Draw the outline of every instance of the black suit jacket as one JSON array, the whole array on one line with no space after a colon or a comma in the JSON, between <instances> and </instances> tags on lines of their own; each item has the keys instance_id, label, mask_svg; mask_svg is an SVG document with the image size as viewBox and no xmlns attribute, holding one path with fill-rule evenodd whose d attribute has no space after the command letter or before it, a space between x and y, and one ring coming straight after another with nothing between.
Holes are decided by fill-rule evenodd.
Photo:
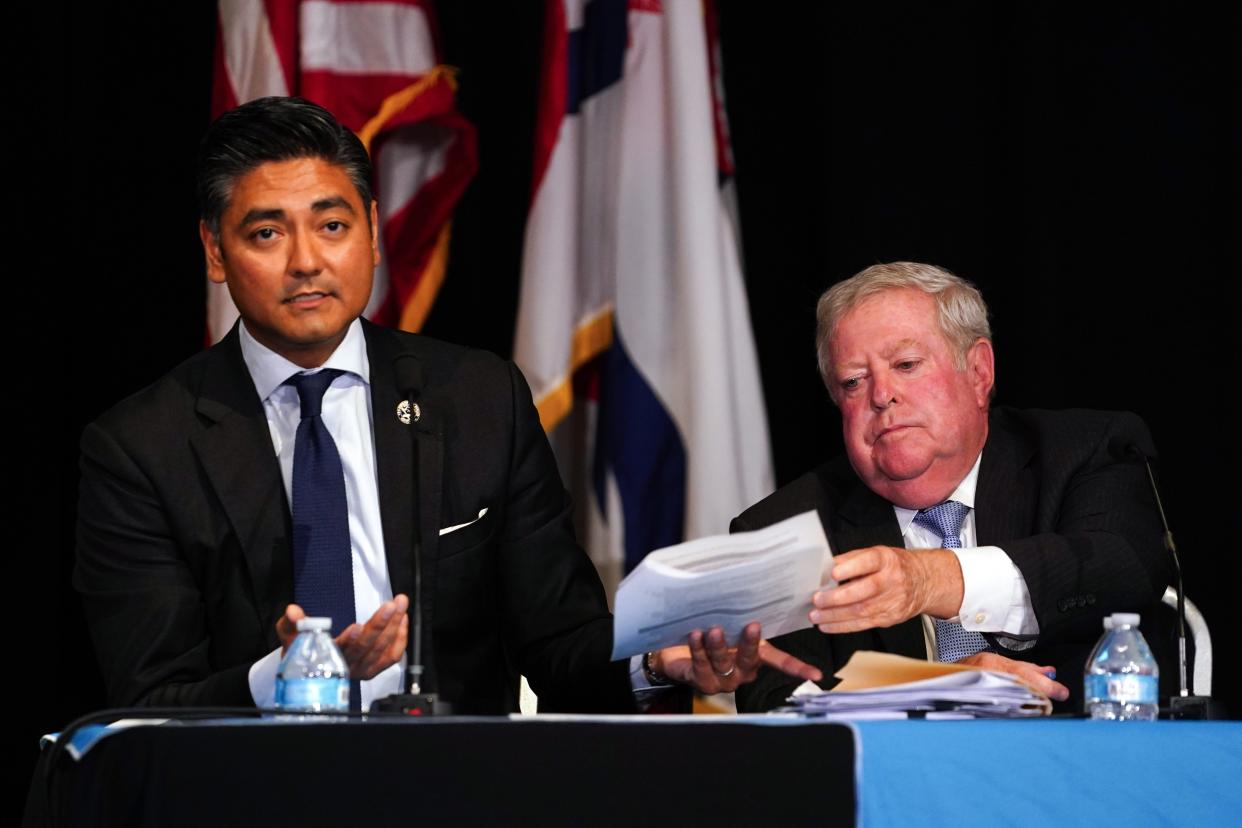
<instances>
[{"instance_id":1,"label":"black suit jacket","mask_svg":"<svg viewBox=\"0 0 1242 828\"><path fill-rule=\"evenodd\" d=\"M1060 709L1080 709L1084 662L1102 631L1102 618L1113 611L1143 612L1145 629L1155 618L1154 608L1171 578L1171 561L1162 545L1162 531L1141 463L1116 460L1112 453L1128 442L1150 445L1147 429L1134 414L1090 411L1020 411L1002 408L992 411L977 484L975 512L977 544L1000 546L1025 578L1041 633L1026 650L1010 650L988 636L1001 654L1017 659L1056 666L1058 679L1072 694ZM842 456L782 488L735 519L733 530L760 528L809 509L816 509L836 553L873 545L904 546L892 505L866 487ZM778 637L773 643L822 668L827 689L837 682L832 676L856 650L876 650L920 658L927 656L921 622L917 617L894 627L827 636L813 628ZM799 682L766 669L753 685L738 690L739 709L761 710L779 706Z\"/></svg>"},{"instance_id":2,"label":"black suit jacket","mask_svg":"<svg viewBox=\"0 0 1242 828\"><path fill-rule=\"evenodd\" d=\"M612 624L598 576L574 539L567 497L520 371L491 355L364 323L371 374L372 412L384 543L393 593L413 594L412 544L414 525L411 440L418 440L425 648L436 689L462 712L499 713L516 709L517 674L527 675L545 710L626 710L633 707L625 662L609 663ZM242 358L236 329L218 345L187 361L152 386L117 405L83 431L76 578L112 704L251 705L247 676L251 664L279 645L273 626L293 596L289 507L261 403ZM408 426L397 421L396 355L413 353L422 366L421 420ZM470 522L486 507L485 518L443 537L438 528Z\"/></svg>"}]
</instances>

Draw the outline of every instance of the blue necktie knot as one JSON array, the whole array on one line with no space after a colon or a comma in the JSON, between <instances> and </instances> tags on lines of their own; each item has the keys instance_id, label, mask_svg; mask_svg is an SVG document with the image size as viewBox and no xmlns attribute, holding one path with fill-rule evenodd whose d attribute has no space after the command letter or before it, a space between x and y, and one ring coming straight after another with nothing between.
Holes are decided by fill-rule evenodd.
<instances>
[{"instance_id":1,"label":"blue necktie knot","mask_svg":"<svg viewBox=\"0 0 1242 828\"><path fill-rule=\"evenodd\" d=\"M950 500L919 511L913 521L935 532L941 537L943 548L961 548L961 527L970 508L964 504Z\"/></svg>"},{"instance_id":2,"label":"blue necktie knot","mask_svg":"<svg viewBox=\"0 0 1242 828\"><path fill-rule=\"evenodd\" d=\"M314 373L301 373L295 374L286 380L286 384L292 385L296 390L299 396L301 418L317 417L321 415L323 397L327 389L337 377L346 372L336 369L324 369Z\"/></svg>"}]
</instances>

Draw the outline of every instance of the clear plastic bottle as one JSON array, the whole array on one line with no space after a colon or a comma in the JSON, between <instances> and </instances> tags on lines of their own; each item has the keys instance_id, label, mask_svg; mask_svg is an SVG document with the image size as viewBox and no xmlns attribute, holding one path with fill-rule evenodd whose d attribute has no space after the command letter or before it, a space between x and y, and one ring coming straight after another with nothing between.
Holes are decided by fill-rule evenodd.
<instances>
[{"instance_id":1,"label":"clear plastic bottle","mask_svg":"<svg viewBox=\"0 0 1242 828\"><path fill-rule=\"evenodd\" d=\"M1145 639L1138 628L1141 616L1131 613L1115 613L1104 620L1105 632L1090 655L1086 665L1084 683L1084 703L1086 711L1092 719L1128 721L1133 720L1155 721L1158 710L1158 666Z\"/></svg>"},{"instance_id":2,"label":"clear plastic bottle","mask_svg":"<svg viewBox=\"0 0 1242 828\"><path fill-rule=\"evenodd\" d=\"M297 622L298 635L289 647L278 668L275 705L279 709L300 712L323 712L348 711L350 687L348 666L330 634L331 619L307 617Z\"/></svg>"}]
</instances>

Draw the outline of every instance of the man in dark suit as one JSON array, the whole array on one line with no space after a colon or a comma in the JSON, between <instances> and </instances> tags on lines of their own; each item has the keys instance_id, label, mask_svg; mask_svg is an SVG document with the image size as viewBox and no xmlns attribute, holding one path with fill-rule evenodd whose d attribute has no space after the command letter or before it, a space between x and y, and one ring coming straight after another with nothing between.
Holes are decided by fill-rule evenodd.
<instances>
[{"instance_id":1,"label":"man in dark suit","mask_svg":"<svg viewBox=\"0 0 1242 828\"><path fill-rule=\"evenodd\" d=\"M900 262L874 266L831 288L818 303L818 343L821 374L843 418L846 457L823 465L752 507L734 521L734 530L756 529L805 510L817 509L835 553L833 575L841 586L816 593L810 620L817 626L775 639L774 643L832 676L856 650L875 650L970 664L1015 673L1044 691L1066 710L1079 705L1083 663L1102 630L1101 618L1114 611L1150 611L1159 600L1171 575L1155 511L1140 465L1125 459L1125 446L1150 442L1143 423L1130 413L990 410L995 370L986 306L974 286L934 266ZM737 691L741 710L767 709L782 703L799 682L764 670L756 682Z\"/></svg>"},{"instance_id":2,"label":"man in dark suit","mask_svg":"<svg viewBox=\"0 0 1242 828\"><path fill-rule=\"evenodd\" d=\"M362 703L401 689L415 576L415 532L421 549L423 640L429 682L462 713L499 713L516 709L517 675L527 675L545 710L632 710L631 664L609 662L613 625L596 572L573 538L568 501L523 378L513 365L484 353L373 326L361 320L379 259L377 210L369 185L370 165L363 145L324 110L300 99L268 98L246 104L212 124L200 153L201 232L210 280L227 285L242 320L221 342L105 414L83 432L76 582L114 705L272 705L277 661L306 609L334 616L334 634L361 688ZM737 651L717 633L692 639L690 652L660 661L663 674L713 692L750 679L771 651L753 630Z\"/></svg>"}]
</instances>

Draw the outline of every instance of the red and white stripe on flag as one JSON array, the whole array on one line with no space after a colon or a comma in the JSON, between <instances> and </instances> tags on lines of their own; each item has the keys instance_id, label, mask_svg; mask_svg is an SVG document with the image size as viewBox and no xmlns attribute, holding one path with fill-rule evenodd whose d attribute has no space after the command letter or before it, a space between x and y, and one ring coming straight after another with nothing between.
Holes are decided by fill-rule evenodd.
<instances>
[{"instance_id":1,"label":"red and white stripe on flag","mask_svg":"<svg viewBox=\"0 0 1242 828\"><path fill-rule=\"evenodd\" d=\"M453 207L474 174L477 165L475 132L471 124L455 110L455 84L451 70L439 65L433 11L429 3L412 0L365 2L354 0L219 0L213 88L213 117L255 98L271 95L300 95L325 107L360 137L370 152L375 170L374 190L380 206L382 261L365 315L377 322L410 330L419 330L443 280ZM223 337L238 314L224 286L208 284L208 335L213 342Z\"/></svg>"}]
</instances>

